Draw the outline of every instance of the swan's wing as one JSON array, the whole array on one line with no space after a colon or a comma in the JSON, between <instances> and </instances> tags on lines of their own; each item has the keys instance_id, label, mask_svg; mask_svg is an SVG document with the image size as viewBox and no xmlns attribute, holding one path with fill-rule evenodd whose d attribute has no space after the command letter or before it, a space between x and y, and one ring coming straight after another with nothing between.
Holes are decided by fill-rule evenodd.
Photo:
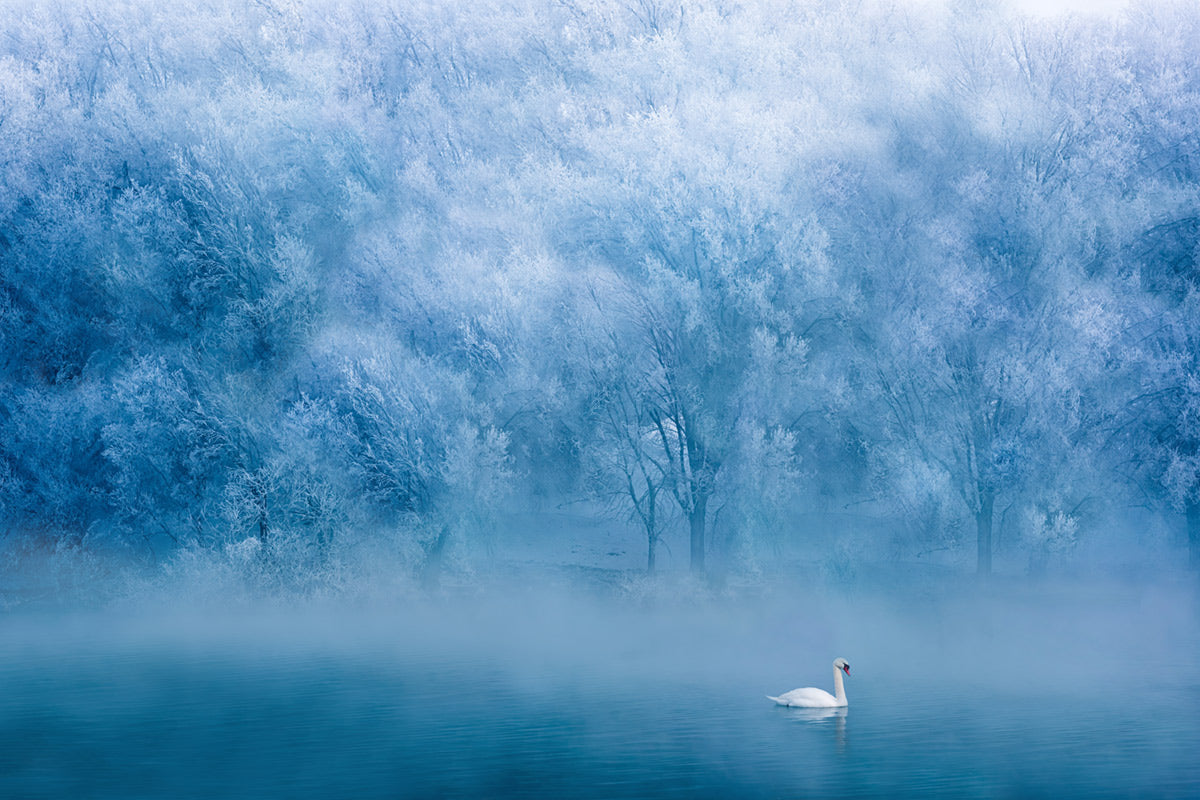
<instances>
[{"instance_id":1,"label":"swan's wing","mask_svg":"<svg viewBox=\"0 0 1200 800\"><path fill-rule=\"evenodd\" d=\"M817 688L807 687L790 691L774 699L778 704L796 707L835 707L839 705L835 697L827 692Z\"/></svg>"}]
</instances>

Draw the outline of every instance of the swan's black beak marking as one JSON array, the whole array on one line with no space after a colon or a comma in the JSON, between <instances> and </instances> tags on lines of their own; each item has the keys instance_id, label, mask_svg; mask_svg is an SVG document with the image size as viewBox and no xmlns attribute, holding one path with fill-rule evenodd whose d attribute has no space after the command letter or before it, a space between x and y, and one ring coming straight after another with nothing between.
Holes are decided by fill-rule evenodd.
<instances>
[{"instance_id":1,"label":"swan's black beak marking","mask_svg":"<svg viewBox=\"0 0 1200 800\"><path fill-rule=\"evenodd\" d=\"M849 664L844 664L843 669L847 675L850 675L850 669Z\"/></svg>"}]
</instances>

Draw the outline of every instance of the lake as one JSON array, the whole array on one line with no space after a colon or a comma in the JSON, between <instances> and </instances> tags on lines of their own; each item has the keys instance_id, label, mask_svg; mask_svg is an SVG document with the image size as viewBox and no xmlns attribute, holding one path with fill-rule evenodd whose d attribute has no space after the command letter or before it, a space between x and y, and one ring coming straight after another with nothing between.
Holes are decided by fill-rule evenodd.
<instances>
[{"instance_id":1,"label":"lake","mask_svg":"<svg viewBox=\"0 0 1200 800\"><path fill-rule=\"evenodd\" d=\"M1095 612L1086 600L1032 622L1027 607L1001 604L970 608L940 603L889 616L885 603L812 603L816 624L792 600L736 610L613 611L542 601L446 611L377 610L88 614L10 613L0 622L0 797L256 797L1200 797L1200 686L1193 607L1145 624L1146 601L1134 597ZM832 689L831 659L844 654L852 664L848 710L820 712L778 708L763 697L805 684Z\"/></svg>"}]
</instances>

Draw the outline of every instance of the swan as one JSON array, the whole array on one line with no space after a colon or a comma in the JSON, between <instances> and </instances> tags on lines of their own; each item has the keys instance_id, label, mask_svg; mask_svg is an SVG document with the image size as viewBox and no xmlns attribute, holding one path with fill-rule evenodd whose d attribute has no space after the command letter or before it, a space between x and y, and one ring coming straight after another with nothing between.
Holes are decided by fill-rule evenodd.
<instances>
[{"instance_id":1,"label":"swan","mask_svg":"<svg viewBox=\"0 0 1200 800\"><path fill-rule=\"evenodd\" d=\"M840 657L833 661L835 694L832 695L821 689L811 687L795 689L776 697L767 695L767 698L782 706L809 708L839 708L848 706L843 682L842 671L848 676L850 672L849 664L845 659Z\"/></svg>"}]
</instances>

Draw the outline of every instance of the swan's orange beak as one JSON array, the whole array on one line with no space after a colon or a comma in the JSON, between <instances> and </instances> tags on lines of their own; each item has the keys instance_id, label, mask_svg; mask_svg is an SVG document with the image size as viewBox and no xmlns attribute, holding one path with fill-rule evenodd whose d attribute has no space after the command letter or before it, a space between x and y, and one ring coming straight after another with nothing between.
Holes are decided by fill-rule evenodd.
<instances>
[{"instance_id":1,"label":"swan's orange beak","mask_svg":"<svg viewBox=\"0 0 1200 800\"><path fill-rule=\"evenodd\" d=\"M848 664L843 665L843 669L847 676L851 675L850 674L850 669Z\"/></svg>"}]
</instances>

